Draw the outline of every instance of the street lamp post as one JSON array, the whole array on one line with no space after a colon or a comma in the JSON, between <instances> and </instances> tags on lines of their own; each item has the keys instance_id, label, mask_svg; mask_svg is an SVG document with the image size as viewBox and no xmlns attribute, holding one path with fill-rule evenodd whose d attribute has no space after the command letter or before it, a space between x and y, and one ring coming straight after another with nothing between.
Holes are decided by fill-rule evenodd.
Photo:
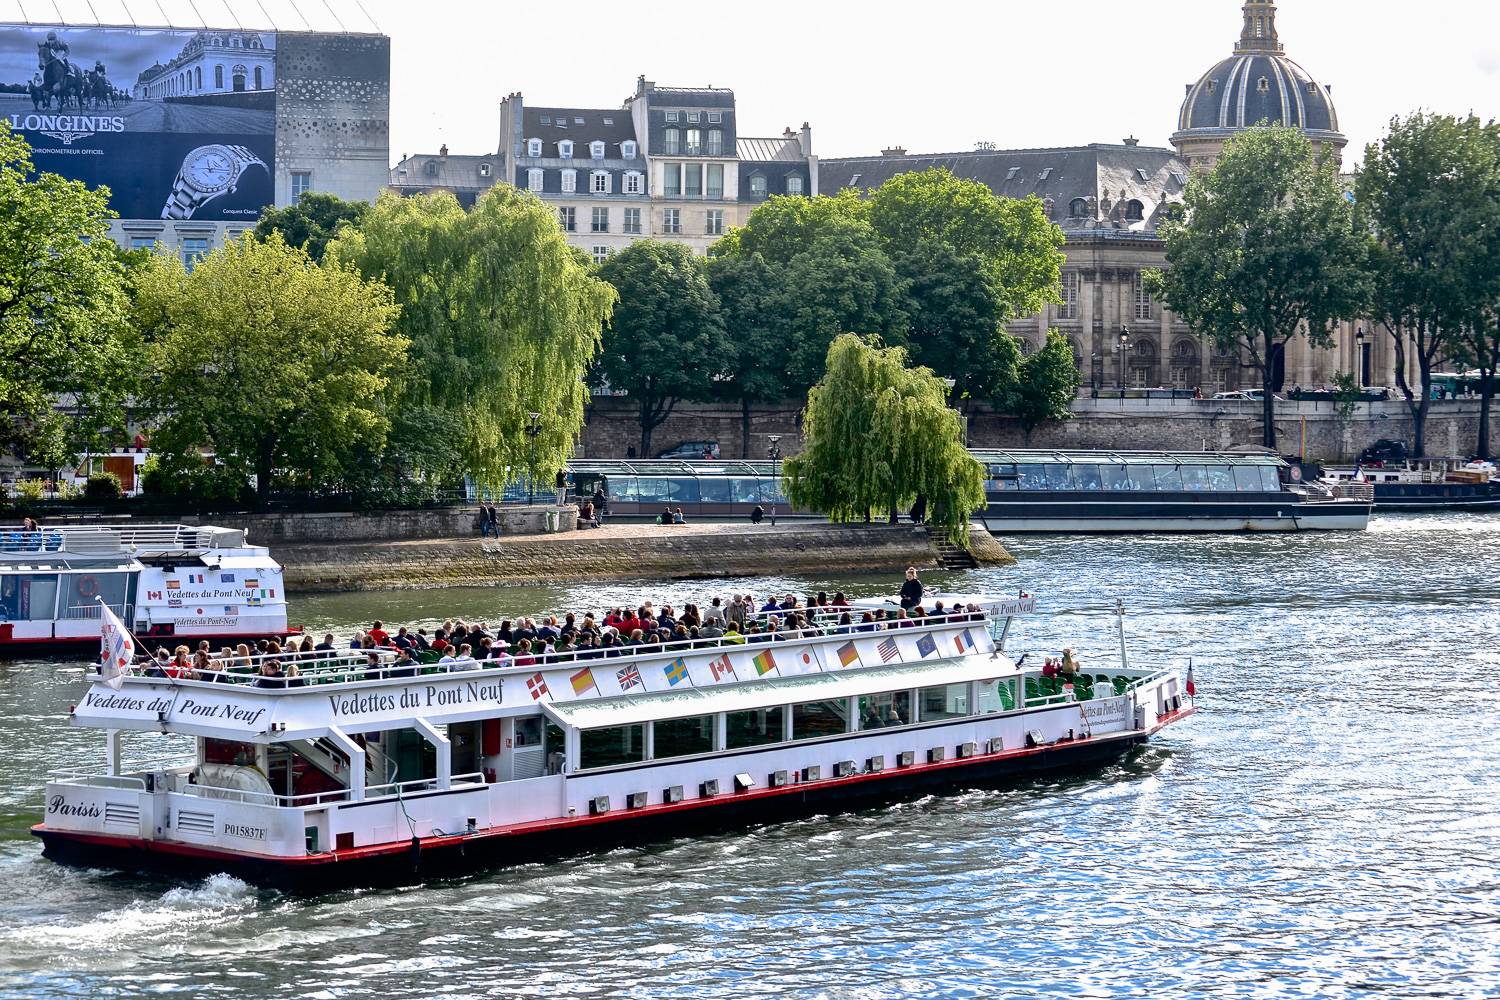
<instances>
[{"instance_id":1,"label":"street lamp post","mask_svg":"<svg viewBox=\"0 0 1500 1000\"><path fill-rule=\"evenodd\" d=\"M537 440L541 432L540 417L540 412L529 412L529 425L525 429L531 440L530 447L530 461L531 469L528 475L528 505L534 503L534 492Z\"/></svg>"},{"instance_id":2,"label":"street lamp post","mask_svg":"<svg viewBox=\"0 0 1500 1000\"><path fill-rule=\"evenodd\" d=\"M1128 326L1122 325L1116 348L1119 355L1119 364L1118 369L1119 373L1118 386L1123 392L1124 386L1124 376L1125 363L1130 341L1130 332Z\"/></svg>"},{"instance_id":3,"label":"street lamp post","mask_svg":"<svg viewBox=\"0 0 1500 1000\"><path fill-rule=\"evenodd\" d=\"M1365 387L1367 382L1367 372L1365 334L1362 327L1358 327L1356 334L1356 362L1358 385L1361 389Z\"/></svg>"},{"instance_id":4,"label":"street lamp post","mask_svg":"<svg viewBox=\"0 0 1500 1000\"><path fill-rule=\"evenodd\" d=\"M779 468L779 461L782 455L779 445L781 435L768 435L769 440L768 455L773 464L773 490L770 515L772 525L776 525L776 513L777 509L776 498L780 491Z\"/></svg>"}]
</instances>

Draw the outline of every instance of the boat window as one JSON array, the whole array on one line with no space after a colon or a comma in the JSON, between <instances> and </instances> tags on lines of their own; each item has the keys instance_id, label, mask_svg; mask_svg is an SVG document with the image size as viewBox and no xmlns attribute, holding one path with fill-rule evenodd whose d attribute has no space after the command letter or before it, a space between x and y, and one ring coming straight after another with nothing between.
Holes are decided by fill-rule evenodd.
<instances>
[{"instance_id":1,"label":"boat window","mask_svg":"<svg viewBox=\"0 0 1500 1000\"><path fill-rule=\"evenodd\" d=\"M702 502L721 503L733 502L731 481L725 478L706 477L699 480L699 498Z\"/></svg>"},{"instance_id":2,"label":"boat window","mask_svg":"<svg viewBox=\"0 0 1500 1000\"><path fill-rule=\"evenodd\" d=\"M1017 467L1020 480L1020 489L1025 490L1044 490L1048 489L1045 467L1038 465L1021 465Z\"/></svg>"},{"instance_id":3,"label":"boat window","mask_svg":"<svg viewBox=\"0 0 1500 1000\"><path fill-rule=\"evenodd\" d=\"M1156 487L1151 465L1132 465L1127 468L1131 489L1137 491L1154 491Z\"/></svg>"},{"instance_id":4,"label":"boat window","mask_svg":"<svg viewBox=\"0 0 1500 1000\"><path fill-rule=\"evenodd\" d=\"M699 481L695 478L674 478L667 481L670 485L670 500L682 502L697 502L699 498Z\"/></svg>"},{"instance_id":5,"label":"boat window","mask_svg":"<svg viewBox=\"0 0 1500 1000\"><path fill-rule=\"evenodd\" d=\"M56 574L21 574L0 576L0 620L53 620L56 610L57 578Z\"/></svg>"},{"instance_id":6,"label":"boat window","mask_svg":"<svg viewBox=\"0 0 1500 1000\"><path fill-rule=\"evenodd\" d=\"M892 693L863 696L858 699L858 704L861 730L867 730L905 725L911 722L911 695L909 691L901 691Z\"/></svg>"},{"instance_id":7,"label":"boat window","mask_svg":"<svg viewBox=\"0 0 1500 1000\"><path fill-rule=\"evenodd\" d=\"M516 719L514 725L514 747L518 749L542 746L543 740L542 717L536 716Z\"/></svg>"},{"instance_id":8,"label":"boat window","mask_svg":"<svg viewBox=\"0 0 1500 1000\"><path fill-rule=\"evenodd\" d=\"M1181 491L1185 488L1179 466L1156 465L1152 467L1156 490L1161 491Z\"/></svg>"},{"instance_id":9,"label":"boat window","mask_svg":"<svg viewBox=\"0 0 1500 1000\"><path fill-rule=\"evenodd\" d=\"M1076 472L1077 489L1095 492L1103 489L1103 481L1099 465L1077 465Z\"/></svg>"},{"instance_id":10,"label":"boat window","mask_svg":"<svg viewBox=\"0 0 1500 1000\"><path fill-rule=\"evenodd\" d=\"M622 764L644 761L644 724L630 725L581 730L579 736L579 769L599 768Z\"/></svg>"},{"instance_id":11,"label":"boat window","mask_svg":"<svg viewBox=\"0 0 1500 1000\"><path fill-rule=\"evenodd\" d=\"M664 503L671 498L669 481L663 478L651 477L638 477L636 481L636 487L633 498L636 502L649 504L654 503Z\"/></svg>"},{"instance_id":12,"label":"boat window","mask_svg":"<svg viewBox=\"0 0 1500 1000\"><path fill-rule=\"evenodd\" d=\"M782 742L784 730L785 708L779 706L771 708L726 713L726 749L737 749Z\"/></svg>"},{"instance_id":13,"label":"boat window","mask_svg":"<svg viewBox=\"0 0 1500 1000\"><path fill-rule=\"evenodd\" d=\"M1014 678L1003 680L989 680L979 682L976 708L977 714L994 714L1015 709L1016 704Z\"/></svg>"},{"instance_id":14,"label":"boat window","mask_svg":"<svg viewBox=\"0 0 1500 1000\"><path fill-rule=\"evenodd\" d=\"M1121 465L1106 465L1101 468L1101 476L1104 489L1110 491L1117 491L1129 489L1129 483L1128 474L1125 467Z\"/></svg>"},{"instance_id":15,"label":"boat window","mask_svg":"<svg viewBox=\"0 0 1500 1000\"><path fill-rule=\"evenodd\" d=\"M1223 466L1207 466L1206 469L1209 486L1213 491L1228 492L1237 490L1231 467Z\"/></svg>"},{"instance_id":16,"label":"boat window","mask_svg":"<svg viewBox=\"0 0 1500 1000\"><path fill-rule=\"evenodd\" d=\"M1260 467L1260 473L1263 489L1269 492L1275 492L1279 493L1281 489L1280 477L1277 468L1268 466L1264 467Z\"/></svg>"},{"instance_id":17,"label":"boat window","mask_svg":"<svg viewBox=\"0 0 1500 1000\"><path fill-rule=\"evenodd\" d=\"M1074 482L1072 472L1073 466L1063 464L1051 464L1045 466L1048 488L1052 490L1069 490L1074 489Z\"/></svg>"},{"instance_id":18,"label":"boat window","mask_svg":"<svg viewBox=\"0 0 1500 1000\"><path fill-rule=\"evenodd\" d=\"M1016 466L1011 464L990 464L987 469L987 478L986 489L993 491L1014 491L1020 488L1017 470Z\"/></svg>"},{"instance_id":19,"label":"boat window","mask_svg":"<svg viewBox=\"0 0 1500 1000\"><path fill-rule=\"evenodd\" d=\"M1208 491L1209 487L1205 467L1196 465L1185 465L1180 468L1184 487L1187 491L1194 492Z\"/></svg>"},{"instance_id":20,"label":"boat window","mask_svg":"<svg viewBox=\"0 0 1500 1000\"><path fill-rule=\"evenodd\" d=\"M847 701L843 699L802 703L792 706L792 732L794 740L809 739L848 732Z\"/></svg>"},{"instance_id":21,"label":"boat window","mask_svg":"<svg viewBox=\"0 0 1500 1000\"><path fill-rule=\"evenodd\" d=\"M942 719L961 717L969 715L969 686L966 682L920 689L920 718L923 722Z\"/></svg>"},{"instance_id":22,"label":"boat window","mask_svg":"<svg viewBox=\"0 0 1500 1000\"><path fill-rule=\"evenodd\" d=\"M654 723L653 758L667 758L707 753L713 751L714 725L715 716L711 715L659 721Z\"/></svg>"},{"instance_id":23,"label":"boat window","mask_svg":"<svg viewBox=\"0 0 1500 1000\"><path fill-rule=\"evenodd\" d=\"M729 484L730 502L739 503L756 503L760 501L760 487L759 480L751 478L732 478L725 481Z\"/></svg>"},{"instance_id":24,"label":"boat window","mask_svg":"<svg viewBox=\"0 0 1500 1000\"><path fill-rule=\"evenodd\" d=\"M67 619L96 619L101 616L96 596L112 607L118 609L124 604L126 593L127 573L101 573L94 574L70 574L63 577L64 597L61 607L60 617Z\"/></svg>"},{"instance_id":25,"label":"boat window","mask_svg":"<svg viewBox=\"0 0 1500 1000\"><path fill-rule=\"evenodd\" d=\"M1237 489L1244 492L1259 492L1262 488L1258 468L1249 466L1239 466L1232 469Z\"/></svg>"}]
</instances>

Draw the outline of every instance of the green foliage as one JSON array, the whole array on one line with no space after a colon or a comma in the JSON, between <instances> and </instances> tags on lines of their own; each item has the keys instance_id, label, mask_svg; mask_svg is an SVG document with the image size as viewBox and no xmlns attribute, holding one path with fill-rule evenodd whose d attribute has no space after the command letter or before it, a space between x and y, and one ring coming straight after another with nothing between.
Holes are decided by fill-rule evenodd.
<instances>
[{"instance_id":1,"label":"green foliage","mask_svg":"<svg viewBox=\"0 0 1500 1000\"><path fill-rule=\"evenodd\" d=\"M332 194L308 192L303 194L296 204L281 208L269 207L265 209L255 230L255 235L264 242L274 233L279 234L289 246L304 250L314 262L322 262L328 244L347 226L358 226L370 207L368 203L346 201Z\"/></svg>"},{"instance_id":2,"label":"green foliage","mask_svg":"<svg viewBox=\"0 0 1500 1000\"><path fill-rule=\"evenodd\" d=\"M1396 377L1414 421L1414 453L1425 454L1425 427L1434 365L1463 352L1464 330L1486 326L1477 310L1500 298L1500 271L1493 265L1500 248L1500 140L1500 126L1469 116L1465 118L1419 112L1392 121L1385 139L1368 147L1356 187L1359 215L1375 238L1369 256L1372 316L1392 335ZM1410 386L1406 375L1415 362L1419 385Z\"/></svg>"},{"instance_id":3,"label":"green foliage","mask_svg":"<svg viewBox=\"0 0 1500 1000\"><path fill-rule=\"evenodd\" d=\"M783 346L778 295L773 283L771 267L759 253L746 256L731 254L710 257L708 261L708 281L720 303L720 313L726 329L720 367L722 372L717 391L741 402L742 427L741 458L752 458L749 427L750 406L757 403L774 403L789 396L789 374L786 367L769 361L780 356Z\"/></svg>"},{"instance_id":4,"label":"green foliage","mask_svg":"<svg viewBox=\"0 0 1500 1000\"><path fill-rule=\"evenodd\" d=\"M123 425L123 401L133 389L138 368L127 321L123 263L109 234L108 190L91 191L83 184L48 173L34 174L28 145L0 118L0 309L0 426L0 448L52 468L69 462L106 427ZM65 415L54 408L56 399L66 396L73 404Z\"/></svg>"},{"instance_id":5,"label":"green foliage","mask_svg":"<svg viewBox=\"0 0 1500 1000\"><path fill-rule=\"evenodd\" d=\"M667 418L680 399L707 399L712 395L715 376L723 369L727 351L719 303L707 280L706 262L683 244L639 240L615 254L598 267L598 276L619 291L619 301L606 327L597 372L614 389L626 390L637 406L641 430L640 456L652 457L652 430Z\"/></svg>"},{"instance_id":6,"label":"green foliage","mask_svg":"<svg viewBox=\"0 0 1500 1000\"><path fill-rule=\"evenodd\" d=\"M152 359L158 379L152 397L161 419L152 448L188 467L199 461L200 449L211 451L217 465L242 481L255 474L258 494L265 499L278 475L303 488L319 489L341 482L360 457L383 448L389 425L382 397L402 366L408 341L390 331L398 312L389 289L377 281L365 281L353 267L333 262L315 266L303 251L289 247L275 234L264 243L248 234L199 260L190 274L176 258L163 257L137 275L138 314L153 327Z\"/></svg>"},{"instance_id":7,"label":"green foliage","mask_svg":"<svg viewBox=\"0 0 1500 1000\"><path fill-rule=\"evenodd\" d=\"M474 475L481 486L496 487L530 473L547 481L569 458L581 428L588 393L582 378L592 363L616 297L612 288L589 273L585 257L567 244L552 209L533 196L499 184L482 195L469 213L448 193L406 198L387 193L372 207L358 229L347 229L329 248L329 258L356 265L365 276L389 284L402 311L397 329L411 342L412 364L392 405L404 414L398 442L407 461L424 463L407 471L443 475L460 468ZM530 411L542 414L542 431L533 448L525 429ZM434 428L455 444L451 450L421 436Z\"/></svg>"},{"instance_id":8,"label":"green foliage","mask_svg":"<svg viewBox=\"0 0 1500 1000\"><path fill-rule=\"evenodd\" d=\"M15 485L15 492L18 499L28 503L35 503L44 500L46 496L46 481L39 478L30 478L17 481Z\"/></svg>"},{"instance_id":9,"label":"green foliage","mask_svg":"<svg viewBox=\"0 0 1500 1000\"><path fill-rule=\"evenodd\" d=\"M1303 329L1314 346L1330 346L1332 324L1340 318L1358 314L1368 298L1365 264L1367 238L1358 228L1331 161L1319 161L1309 140L1295 128L1262 126L1241 133L1226 144L1212 172L1192 176L1185 194L1186 215L1166 221L1161 228L1169 269L1148 275L1148 287L1194 328L1228 352L1245 351L1262 373L1264 445L1275 447L1274 398L1275 358Z\"/></svg>"},{"instance_id":10,"label":"green foliage","mask_svg":"<svg viewBox=\"0 0 1500 1000\"><path fill-rule=\"evenodd\" d=\"M140 476L141 491L146 496L177 499L186 505L203 509L244 504L252 499L244 476L195 452L189 451L175 454L153 453L143 465Z\"/></svg>"},{"instance_id":11,"label":"green foliage","mask_svg":"<svg viewBox=\"0 0 1500 1000\"><path fill-rule=\"evenodd\" d=\"M92 474L87 477L83 491L84 498L91 501L98 501L119 500L123 495L122 485L118 476L110 472Z\"/></svg>"},{"instance_id":12,"label":"green foliage","mask_svg":"<svg viewBox=\"0 0 1500 1000\"><path fill-rule=\"evenodd\" d=\"M1067 338L1056 331L1049 331L1043 347L1020 362L1016 385L1006 402L1006 409L1018 419L1028 440L1036 427L1049 420L1067 420L1072 418L1071 405L1076 397L1081 378Z\"/></svg>"},{"instance_id":13,"label":"green foliage","mask_svg":"<svg viewBox=\"0 0 1500 1000\"><path fill-rule=\"evenodd\" d=\"M1342 422L1347 422L1354 414L1358 403L1362 397L1362 391L1357 378L1352 372L1337 372L1332 380L1336 416Z\"/></svg>"},{"instance_id":14,"label":"green foliage","mask_svg":"<svg viewBox=\"0 0 1500 1000\"><path fill-rule=\"evenodd\" d=\"M946 386L928 369L907 367L903 348L881 349L847 333L837 338L829 348L825 376L811 391L803 420L804 451L785 462L787 496L796 507L825 513L836 523L868 518L877 508L896 512L912 504L919 495L928 499L930 523L941 528L956 544L968 545L968 516L984 504L983 469L963 448L960 416L946 405Z\"/></svg>"},{"instance_id":15,"label":"green foliage","mask_svg":"<svg viewBox=\"0 0 1500 1000\"><path fill-rule=\"evenodd\" d=\"M56 498L63 501L74 501L80 499L83 495L84 491L70 480L63 480L56 483Z\"/></svg>"}]
</instances>

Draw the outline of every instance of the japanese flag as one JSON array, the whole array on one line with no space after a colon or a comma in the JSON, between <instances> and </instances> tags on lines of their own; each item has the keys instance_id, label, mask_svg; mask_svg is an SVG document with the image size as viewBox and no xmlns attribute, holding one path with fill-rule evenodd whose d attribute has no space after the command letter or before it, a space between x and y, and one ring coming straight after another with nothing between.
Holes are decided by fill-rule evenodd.
<instances>
[{"instance_id":1,"label":"japanese flag","mask_svg":"<svg viewBox=\"0 0 1500 1000\"><path fill-rule=\"evenodd\" d=\"M121 690L124 677L129 671L135 657L135 643L129 631L124 624L108 606L100 601L102 626L101 635L100 675L113 690Z\"/></svg>"}]
</instances>

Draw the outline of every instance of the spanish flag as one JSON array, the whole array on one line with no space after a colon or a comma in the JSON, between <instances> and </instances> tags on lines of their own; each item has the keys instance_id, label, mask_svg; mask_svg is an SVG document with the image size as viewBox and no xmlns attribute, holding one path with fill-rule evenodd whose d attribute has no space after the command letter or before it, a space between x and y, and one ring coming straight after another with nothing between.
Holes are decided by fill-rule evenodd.
<instances>
[{"instance_id":1,"label":"spanish flag","mask_svg":"<svg viewBox=\"0 0 1500 1000\"><path fill-rule=\"evenodd\" d=\"M590 690L596 688L590 668L586 667L569 677L575 696L581 696Z\"/></svg>"}]
</instances>

